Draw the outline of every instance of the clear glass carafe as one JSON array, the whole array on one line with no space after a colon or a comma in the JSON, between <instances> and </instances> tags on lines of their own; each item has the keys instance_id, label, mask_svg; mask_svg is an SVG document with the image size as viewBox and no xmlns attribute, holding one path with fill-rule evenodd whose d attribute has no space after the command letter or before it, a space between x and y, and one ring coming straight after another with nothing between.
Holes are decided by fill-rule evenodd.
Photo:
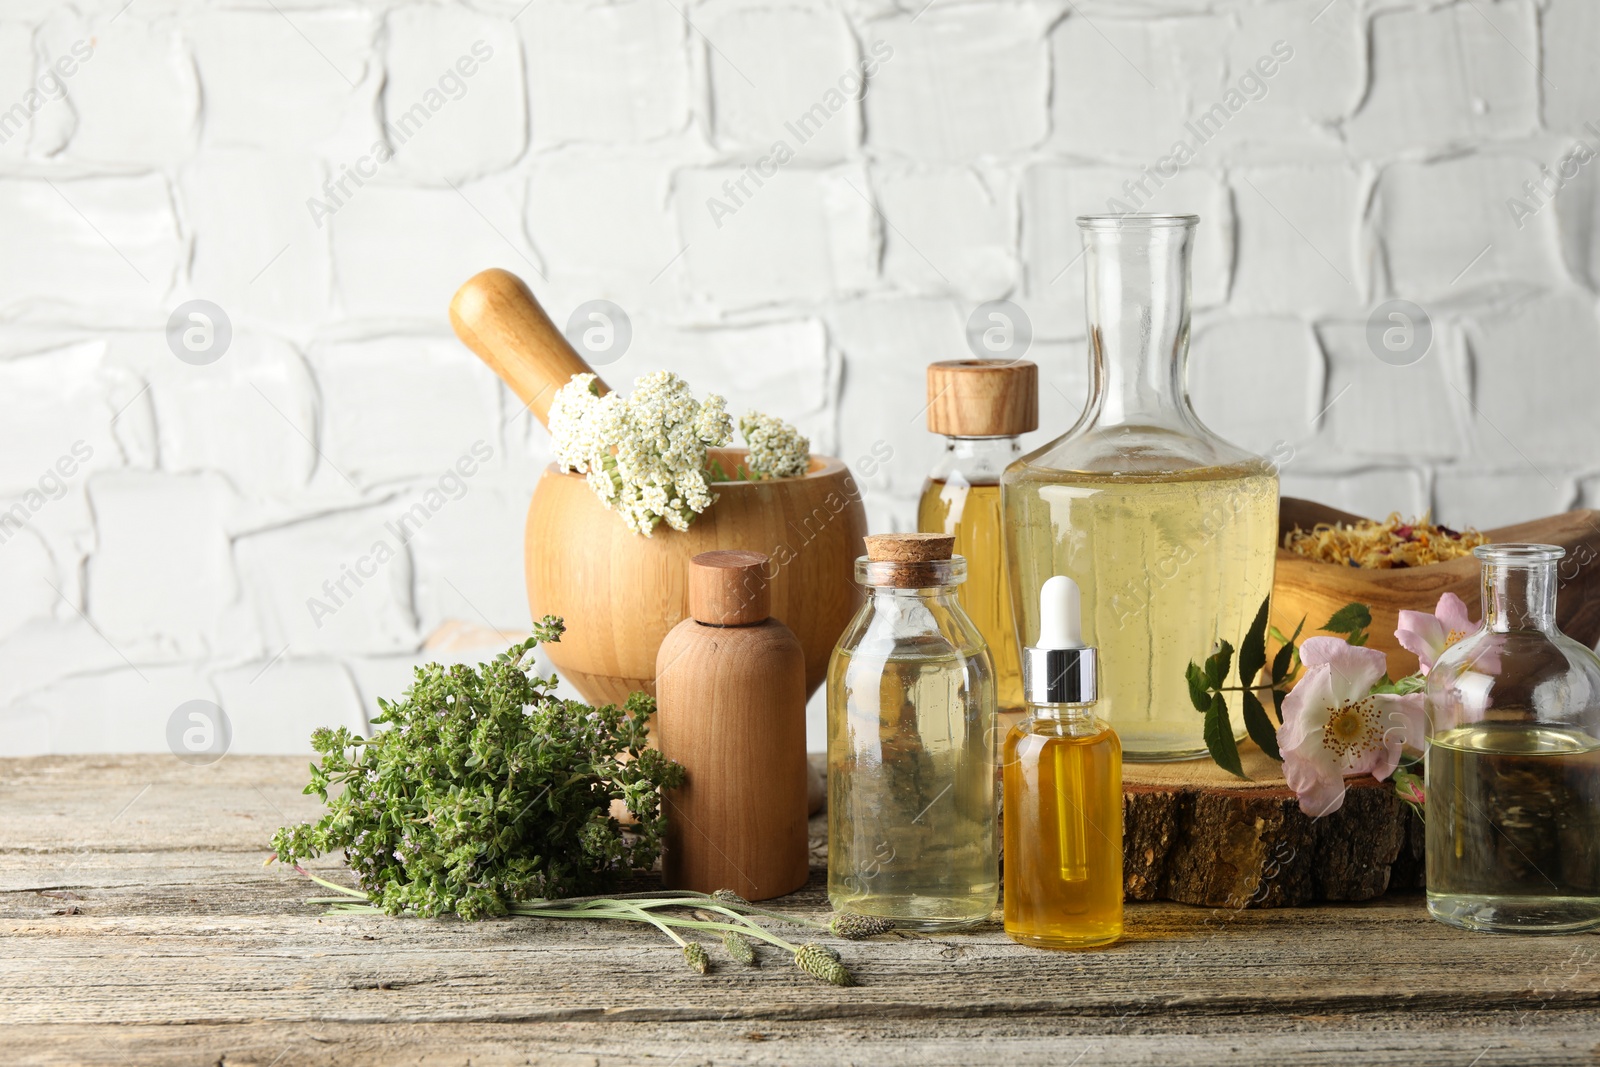
<instances>
[{"instance_id":1,"label":"clear glass carafe","mask_svg":"<svg viewBox=\"0 0 1600 1067\"><path fill-rule=\"evenodd\" d=\"M921 571L908 578L907 564L859 559L856 579L867 588L868 600L843 634L830 662L828 681L829 897L835 910L890 918L911 929L947 929L987 921L998 901L997 803L995 773L995 698L993 669L982 638L957 601L956 587L965 577L966 561L958 557L913 565Z\"/></svg>"},{"instance_id":2,"label":"clear glass carafe","mask_svg":"<svg viewBox=\"0 0 1600 1067\"><path fill-rule=\"evenodd\" d=\"M1511 932L1569 932L1600 927L1600 656L1558 630L1555 619L1558 562L1565 550L1549 545L1491 544L1474 549L1481 563L1484 619L1480 629L1448 646L1429 673L1424 690L1430 725L1425 777L1428 907L1435 919L1469 929Z\"/></svg>"},{"instance_id":3,"label":"clear glass carafe","mask_svg":"<svg viewBox=\"0 0 1600 1067\"><path fill-rule=\"evenodd\" d=\"M1264 459L1221 440L1201 423L1190 404L1186 383L1189 330L1189 266L1195 216L1119 215L1078 219L1084 237L1091 393L1077 424L1063 436L1012 464L1001 480L1013 603L1023 644L1037 639L1039 588L1053 574L1071 574L1082 589L1084 639L1105 654L1099 714L1117 733L1129 760L1185 759L1204 754L1203 720L1190 703L1184 673L1187 662L1204 656L1220 638L1238 646L1271 587L1277 534L1277 471Z\"/></svg>"}]
</instances>

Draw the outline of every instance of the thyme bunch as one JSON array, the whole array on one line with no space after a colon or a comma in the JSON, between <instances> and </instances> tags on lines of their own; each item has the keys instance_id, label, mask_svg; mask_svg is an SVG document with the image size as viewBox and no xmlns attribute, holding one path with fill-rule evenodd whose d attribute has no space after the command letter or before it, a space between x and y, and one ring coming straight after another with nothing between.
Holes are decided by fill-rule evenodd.
<instances>
[{"instance_id":1,"label":"thyme bunch","mask_svg":"<svg viewBox=\"0 0 1600 1067\"><path fill-rule=\"evenodd\" d=\"M563 620L549 615L534 626L531 636L478 668L432 664L417 669L414 682L401 702L378 701L382 712L373 722L389 727L370 739L323 727L311 737L322 762L312 762L306 793L315 793L329 809L318 821L280 828L271 841L278 861L289 863L341 850L370 904L392 915L408 911L427 917L453 912L466 920L509 913L517 902L604 890L629 873L648 871L659 855L664 824L660 790L683 783L683 769L645 744L654 699L637 692L622 706L594 707L553 697L556 680L529 672L529 658L536 644L560 640ZM622 800L639 824L628 834L610 814L611 801Z\"/></svg>"}]
</instances>

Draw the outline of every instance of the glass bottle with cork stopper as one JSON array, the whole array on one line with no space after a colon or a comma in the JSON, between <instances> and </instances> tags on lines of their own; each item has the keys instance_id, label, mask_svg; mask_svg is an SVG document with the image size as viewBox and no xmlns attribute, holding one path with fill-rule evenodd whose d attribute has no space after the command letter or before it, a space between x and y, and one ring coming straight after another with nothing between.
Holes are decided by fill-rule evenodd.
<instances>
[{"instance_id":1,"label":"glass bottle with cork stopper","mask_svg":"<svg viewBox=\"0 0 1600 1067\"><path fill-rule=\"evenodd\" d=\"M995 696L992 664L982 637L961 606L955 591L966 576L967 561L952 552L953 536L919 533L869 536L854 571L869 596L836 645L828 673L829 897L837 911L892 919L909 929L953 929L987 921L998 901L997 809L994 742Z\"/></svg>"},{"instance_id":2,"label":"glass bottle with cork stopper","mask_svg":"<svg viewBox=\"0 0 1600 1067\"><path fill-rule=\"evenodd\" d=\"M959 601L987 642L995 669L997 704L1005 726L1013 724L1024 710L1018 641L1003 553L1004 537L1000 487L1002 473L1021 456L1020 435L1038 428L1037 365L1023 360L957 360L933 363L927 367L927 429L947 437L944 452L924 486L918 509L918 526L921 531L954 535L954 551L967 559L967 580L958 592Z\"/></svg>"}]
</instances>

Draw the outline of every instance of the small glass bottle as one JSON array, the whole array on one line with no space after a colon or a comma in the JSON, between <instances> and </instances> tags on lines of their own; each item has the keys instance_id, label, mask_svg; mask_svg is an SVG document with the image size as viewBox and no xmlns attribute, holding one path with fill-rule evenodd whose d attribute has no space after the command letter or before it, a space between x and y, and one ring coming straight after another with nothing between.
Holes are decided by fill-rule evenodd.
<instances>
[{"instance_id":1,"label":"small glass bottle","mask_svg":"<svg viewBox=\"0 0 1600 1067\"><path fill-rule=\"evenodd\" d=\"M828 736L829 898L836 911L890 918L910 929L936 930L969 926L989 919L998 900L993 671L985 643L954 595L967 567L946 534L892 534L866 537L867 555L856 560L856 580L867 588L868 599L841 637L830 662L827 685Z\"/></svg>"},{"instance_id":2,"label":"small glass bottle","mask_svg":"<svg viewBox=\"0 0 1600 1067\"><path fill-rule=\"evenodd\" d=\"M1278 489L1277 470L1264 459L1221 439L1201 422L1190 404L1186 381L1190 324L1190 255L1196 216L1120 215L1079 217L1084 243L1091 390L1084 411L1069 432L1013 463L1002 478L1007 550L1019 635L1025 643L1037 636L1037 590L1053 574L1073 574L1082 587L1085 635L1091 643L1117 650L1100 677L1100 715L1117 730L1128 760L1179 760L1205 755L1204 716L1194 714L1185 679L1187 661L1223 638L1238 647L1272 585L1277 537Z\"/></svg>"},{"instance_id":3,"label":"small glass bottle","mask_svg":"<svg viewBox=\"0 0 1600 1067\"><path fill-rule=\"evenodd\" d=\"M997 706L1005 729L1021 717L1024 707L1018 642L1003 554L1004 541L999 482L1005 468L1021 456L1020 435L1038 428L1037 366L1029 361L961 360L934 363L927 368L927 429L946 438L945 451L925 484L918 508L918 527L921 531L954 535L954 551L967 559L967 581L959 588L958 599L986 641L995 667Z\"/></svg>"},{"instance_id":4,"label":"small glass bottle","mask_svg":"<svg viewBox=\"0 0 1600 1067\"><path fill-rule=\"evenodd\" d=\"M1023 677L1030 715L1008 732L1001 763L1004 786L1004 928L1013 941L1036 947L1064 949L1099 947L1117 940L1123 932L1123 830L1120 744L1116 733L1096 718L1097 653L1081 639L1079 590L1070 577L1056 575L1045 582L1040 593L1040 638L1023 653Z\"/></svg>"},{"instance_id":5,"label":"small glass bottle","mask_svg":"<svg viewBox=\"0 0 1600 1067\"><path fill-rule=\"evenodd\" d=\"M1499 543L1475 548L1482 572L1483 626L1445 649L1429 673L1424 691L1429 720L1425 818L1428 908L1434 919L1463 928L1503 932L1558 933L1600 928L1600 656L1558 630L1555 620L1557 562L1566 552L1557 546Z\"/></svg>"}]
</instances>

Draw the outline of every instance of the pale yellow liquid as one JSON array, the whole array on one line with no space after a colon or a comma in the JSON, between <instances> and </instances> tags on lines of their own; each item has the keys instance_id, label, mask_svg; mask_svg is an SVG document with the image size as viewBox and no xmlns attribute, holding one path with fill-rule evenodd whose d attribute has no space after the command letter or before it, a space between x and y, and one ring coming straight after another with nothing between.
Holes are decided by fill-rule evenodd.
<instances>
[{"instance_id":1,"label":"pale yellow liquid","mask_svg":"<svg viewBox=\"0 0 1600 1067\"><path fill-rule=\"evenodd\" d=\"M999 899L993 716L981 693L988 666L977 647L954 655L943 645L938 654L922 656L905 649L888 659L836 649L828 678L829 736L829 897L837 911L891 918L907 928L936 930L987 921Z\"/></svg>"},{"instance_id":2,"label":"pale yellow liquid","mask_svg":"<svg viewBox=\"0 0 1600 1067\"><path fill-rule=\"evenodd\" d=\"M1472 929L1538 933L1600 928L1600 740L1570 725L1486 722L1459 727L1431 739L1426 758L1427 891L1430 913L1444 922Z\"/></svg>"},{"instance_id":3,"label":"pale yellow liquid","mask_svg":"<svg viewBox=\"0 0 1600 1067\"><path fill-rule=\"evenodd\" d=\"M1167 474L1109 474L1014 467L1005 474L1004 508L1023 640L1031 643L1038 635L1038 592L1044 580L1059 573L1072 577L1081 589L1084 638L1100 652L1100 694L1095 713L1118 732L1126 758L1149 760L1187 759L1204 754L1203 717L1191 704L1185 677L1186 664L1203 659L1222 638L1237 648L1271 586L1277 530L1277 479L1264 460L1236 466L1202 468ZM1229 704L1238 737L1245 733L1236 693Z\"/></svg>"},{"instance_id":4,"label":"pale yellow liquid","mask_svg":"<svg viewBox=\"0 0 1600 1067\"><path fill-rule=\"evenodd\" d=\"M1096 722L1068 723L1058 718L1027 718L1008 733L1002 759L1004 790L1004 927L1007 934L1020 943L1047 948L1086 948L1109 944L1123 932L1123 804L1120 747L1115 732Z\"/></svg>"},{"instance_id":5,"label":"pale yellow liquid","mask_svg":"<svg viewBox=\"0 0 1600 1067\"><path fill-rule=\"evenodd\" d=\"M987 643L994 667L998 710L1019 715L1024 709L1018 643L1015 635L1010 590L1003 559L1003 527L999 484L952 484L942 480L930 480L919 502L918 529L923 532L950 534L955 538L954 551L967 560L967 580L957 588L958 600Z\"/></svg>"}]
</instances>

